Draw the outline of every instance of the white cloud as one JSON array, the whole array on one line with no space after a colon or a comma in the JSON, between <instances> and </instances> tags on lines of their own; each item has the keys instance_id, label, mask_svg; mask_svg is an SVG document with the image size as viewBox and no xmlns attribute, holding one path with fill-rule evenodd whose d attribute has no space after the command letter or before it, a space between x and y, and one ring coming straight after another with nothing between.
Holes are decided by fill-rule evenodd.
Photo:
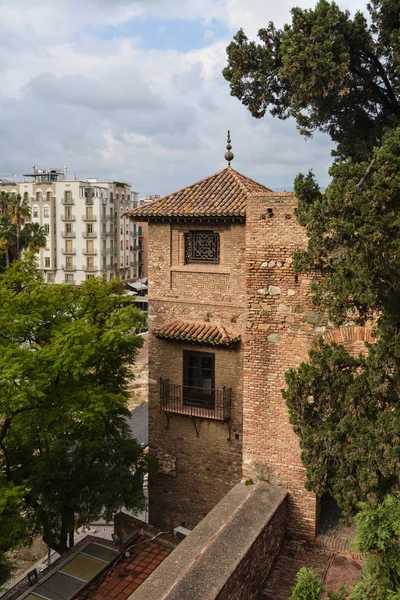
<instances>
[{"instance_id":1,"label":"white cloud","mask_svg":"<svg viewBox=\"0 0 400 600\"><path fill-rule=\"evenodd\" d=\"M330 160L328 140L321 135L306 143L298 134L292 121L282 122L269 117L255 121L240 103L229 95L229 87L220 73L225 63L225 49L235 30L242 26L250 36L272 19L280 26L288 17L292 0L283 0L279 3L263 0L99 0L27 0L0 1L4 34L0 38L2 87L0 93L0 132L2 139L1 172L23 173L33 162L43 167L69 166L69 171L83 177L90 174L104 178L128 180L143 193L166 193L224 167L225 138L228 127L232 131L236 168L272 187L290 187L297 172L313 167L324 182ZM139 15L158 17L159 36L170 27L172 18L200 20L203 24L207 46L186 51L149 49L123 29L110 40L98 35L102 27L127 23ZM217 20L231 31L224 39L215 36ZM301 0L302 6L312 6L311 2ZM155 27L154 46L159 37Z\"/></svg>"}]
</instances>

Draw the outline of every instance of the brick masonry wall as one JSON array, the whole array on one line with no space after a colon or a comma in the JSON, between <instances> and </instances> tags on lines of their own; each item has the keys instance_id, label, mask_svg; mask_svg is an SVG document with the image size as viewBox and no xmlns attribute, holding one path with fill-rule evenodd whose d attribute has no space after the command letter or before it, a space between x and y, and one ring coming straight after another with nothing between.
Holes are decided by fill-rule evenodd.
<instances>
[{"instance_id":1,"label":"brick masonry wall","mask_svg":"<svg viewBox=\"0 0 400 600\"><path fill-rule=\"evenodd\" d=\"M289 490L288 534L293 537L314 541L318 523L318 502L315 495L305 490L305 471L301 461L299 442L290 425L287 408L281 394L285 372L307 359L310 346L318 336L342 343L354 354L364 350L364 341L373 341L371 328L350 326L336 330L313 308L310 289L311 278L303 276L296 279L292 267L292 252L307 244L304 228L299 227L294 213L297 202L292 194L254 195L248 202L246 224L150 224L149 296L149 430L150 452L159 459L162 471L150 477L150 521L159 526L171 528L182 523L192 529L242 476L268 480ZM232 387L233 403L230 442L226 424L203 420L197 433L190 416L171 415L168 428L166 417L160 410L159 377L183 384L183 349L216 353L216 387ZM217 323L242 336L243 342L233 349L215 349L205 346L162 341L151 335L154 328L177 319ZM184 264L184 232L194 229L220 231L221 259L218 265L200 265Z\"/></svg>"},{"instance_id":2,"label":"brick masonry wall","mask_svg":"<svg viewBox=\"0 0 400 600\"><path fill-rule=\"evenodd\" d=\"M132 597L138 600L187 600L252 600L257 598L274 560L278 555L285 534L286 514L286 492L274 485L263 482L247 486L242 481L232 489L162 563L139 588Z\"/></svg>"},{"instance_id":3,"label":"brick masonry wall","mask_svg":"<svg viewBox=\"0 0 400 600\"><path fill-rule=\"evenodd\" d=\"M295 277L292 267L292 255L298 247L306 247L307 241L304 229L300 227L294 214L297 202L293 194L281 193L268 196L256 195L248 201L246 219L246 283L248 295L248 306L244 355L243 438L243 468L245 477L264 478L287 488L289 492L288 536L314 541L318 518L318 508L316 496L304 489L305 471L301 461L299 442L291 427L287 408L280 391L285 387L284 373L308 358L308 350L315 339L322 335L328 341L333 340L344 344L353 355L365 350L364 341L372 341L371 329L367 327L348 327L335 330L325 317L313 309L310 288L311 279L307 276Z\"/></svg>"},{"instance_id":4,"label":"brick masonry wall","mask_svg":"<svg viewBox=\"0 0 400 600\"><path fill-rule=\"evenodd\" d=\"M159 459L161 471L151 476L149 484L149 501L150 522L167 529L183 523L192 529L242 477L242 426L243 346L239 344L230 350L201 345L159 340L151 332L162 324L176 320L199 321L223 324L230 331L244 335L245 327L245 307L244 262L245 228L243 224L216 225L188 225L150 224L149 265L149 438L150 452ZM215 385L218 390L224 386L232 388L232 405L231 438L228 442L229 430L227 424L205 420L196 420L198 435L191 417L171 414L168 422L166 416L160 409L159 377L179 385L183 384L183 350L215 353ZM195 228L203 230L210 229L220 232L221 258L219 265L184 265L184 232Z\"/></svg>"}]
</instances>

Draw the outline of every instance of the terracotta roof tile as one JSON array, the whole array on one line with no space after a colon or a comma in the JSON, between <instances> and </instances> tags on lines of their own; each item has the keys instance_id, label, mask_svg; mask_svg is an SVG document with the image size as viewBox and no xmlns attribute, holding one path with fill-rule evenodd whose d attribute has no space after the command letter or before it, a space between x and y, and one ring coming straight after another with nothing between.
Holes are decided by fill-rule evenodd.
<instances>
[{"instance_id":1,"label":"terracotta roof tile","mask_svg":"<svg viewBox=\"0 0 400 600\"><path fill-rule=\"evenodd\" d=\"M247 198L257 192L270 193L272 190L229 167L217 173L155 201L149 204L140 206L129 211L125 214L145 220L165 217L169 218L190 217L245 217Z\"/></svg>"},{"instance_id":2,"label":"terracotta roof tile","mask_svg":"<svg viewBox=\"0 0 400 600\"><path fill-rule=\"evenodd\" d=\"M140 536L134 542L130 550L131 556L118 561L95 579L78 594L75 600L94 600L98 599L107 600L128 600L131 595L168 555L172 550L158 543L156 540L152 541L144 536Z\"/></svg>"},{"instance_id":3,"label":"terracotta roof tile","mask_svg":"<svg viewBox=\"0 0 400 600\"><path fill-rule=\"evenodd\" d=\"M227 331L222 325L203 322L174 321L161 326L154 331L154 335L159 338L177 340L194 343L198 343L216 346L223 346L228 347L240 341L240 335Z\"/></svg>"}]
</instances>

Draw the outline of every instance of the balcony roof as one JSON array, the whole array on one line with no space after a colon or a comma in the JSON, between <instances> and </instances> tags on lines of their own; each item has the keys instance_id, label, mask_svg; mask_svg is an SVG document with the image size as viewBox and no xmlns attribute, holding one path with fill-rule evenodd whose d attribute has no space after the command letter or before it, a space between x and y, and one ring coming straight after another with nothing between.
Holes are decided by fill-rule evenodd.
<instances>
[{"instance_id":1,"label":"balcony roof","mask_svg":"<svg viewBox=\"0 0 400 600\"><path fill-rule=\"evenodd\" d=\"M162 339L177 340L185 342L216 346L229 347L240 341L240 335L226 330L222 325L205 322L195 322L179 321L177 320L158 327L154 332L155 336Z\"/></svg>"}]
</instances>

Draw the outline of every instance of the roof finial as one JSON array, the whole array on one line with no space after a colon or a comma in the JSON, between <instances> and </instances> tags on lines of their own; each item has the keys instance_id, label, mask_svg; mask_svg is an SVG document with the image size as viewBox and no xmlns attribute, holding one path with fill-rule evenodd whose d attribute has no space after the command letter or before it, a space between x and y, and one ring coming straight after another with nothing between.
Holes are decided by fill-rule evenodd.
<instances>
[{"instance_id":1,"label":"roof finial","mask_svg":"<svg viewBox=\"0 0 400 600\"><path fill-rule=\"evenodd\" d=\"M231 166L231 162L234 158L234 154L231 151L232 148L231 143L230 131L228 129L227 141L227 145L226 147L228 151L226 152L224 156L227 161L228 161L228 165L229 167Z\"/></svg>"}]
</instances>

